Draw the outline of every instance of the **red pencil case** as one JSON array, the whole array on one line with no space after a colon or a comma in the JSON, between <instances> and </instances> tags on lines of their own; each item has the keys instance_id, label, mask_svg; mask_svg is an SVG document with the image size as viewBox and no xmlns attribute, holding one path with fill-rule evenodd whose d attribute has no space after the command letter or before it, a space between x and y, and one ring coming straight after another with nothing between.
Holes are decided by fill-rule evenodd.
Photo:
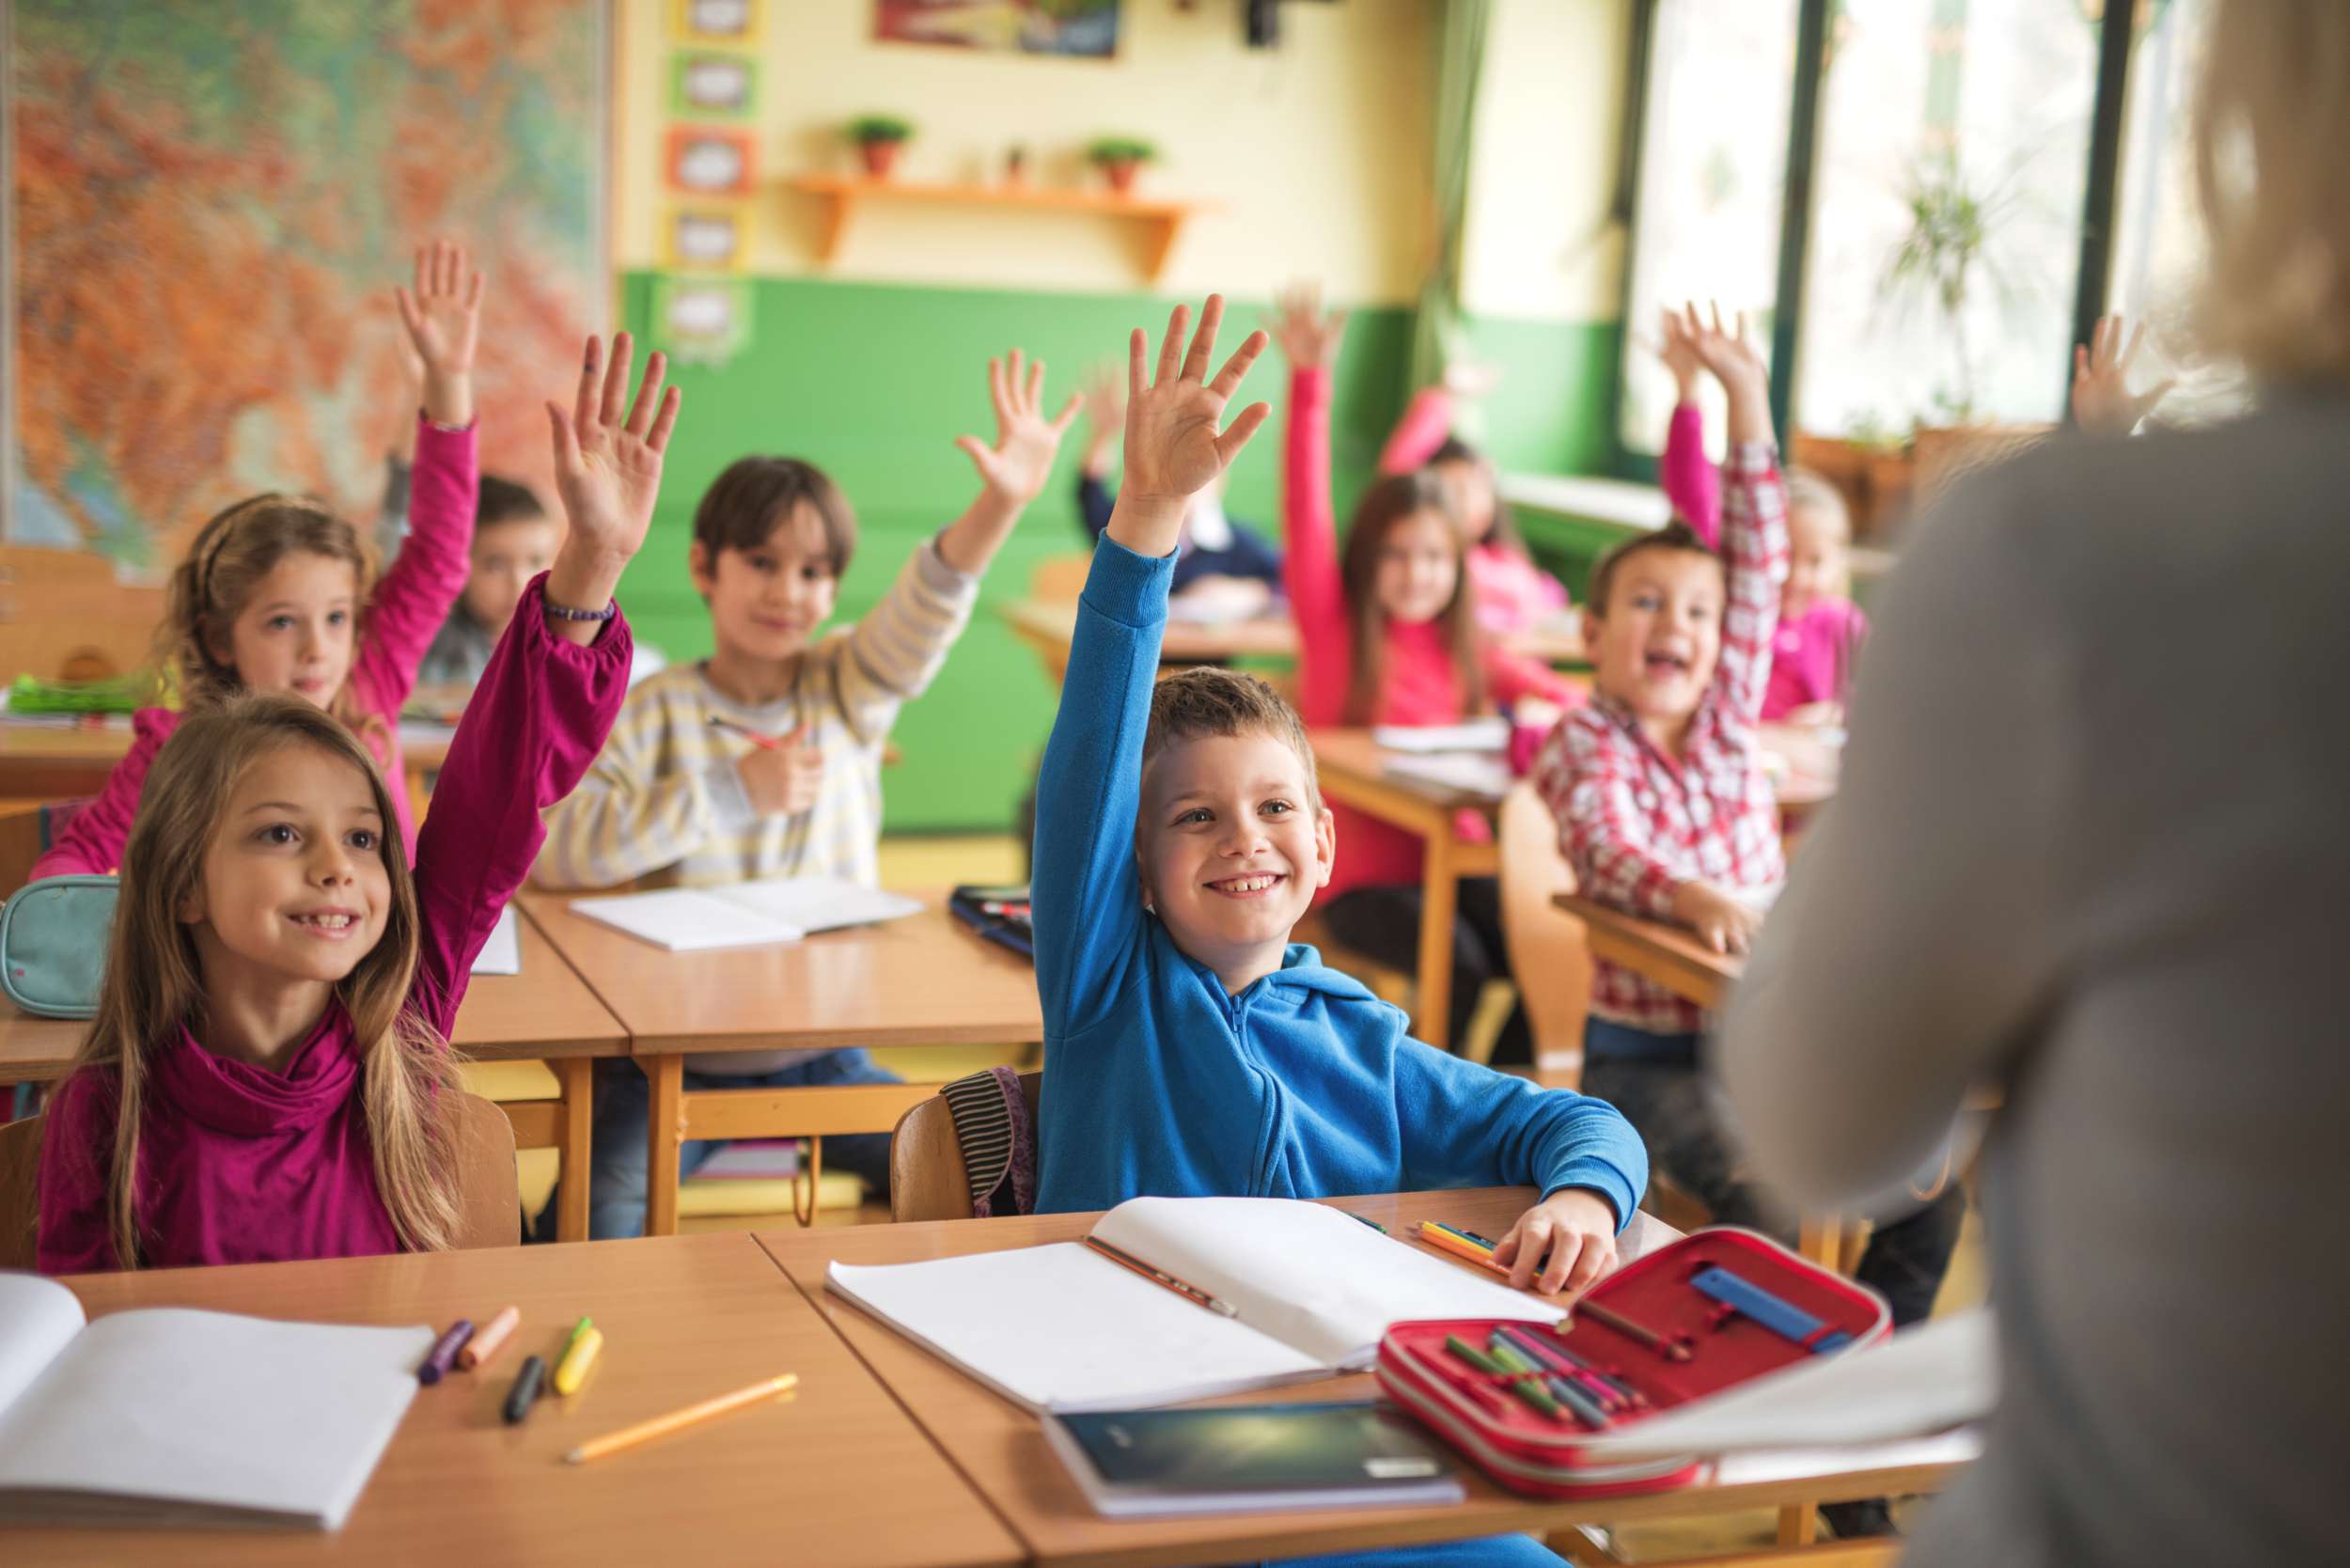
<instances>
[{"instance_id":1,"label":"red pencil case","mask_svg":"<svg viewBox=\"0 0 2350 1568\"><path fill-rule=\"evenodd\" d=\"M1490 1320L1417 1321L1390 1325L1381 1342L1374 1372L1385 1393L1498 1483L1529 1496L1590 1497L1666 1490L1696 1481L1701 1465L1697 1454L1628 1462L1586 1456L1582 1445L1598 1430L1612 1431L1784 1367L1876 1341L1890 1333L1890 1310L1880 1296L1755 1232L1725 1226L1701 1231L1631 1263L1592 1288L1560 1327ZM1562 1382L1605 1419L1597 1429L1568 1415L1553 1418L1517 1396L1512 1386L1531 1379L1547 1392ZM1453 1338L1487 1352L1497 1330L1523 1359L1543 1366L1543 1375L1480 1370L1448 1347ZM1595 1304L1631 1327L1604 1322L1585 1305ZM1629 1330L1644 1330L1658 1341L1653 1345Z\"/></svg>"}]
</instances>

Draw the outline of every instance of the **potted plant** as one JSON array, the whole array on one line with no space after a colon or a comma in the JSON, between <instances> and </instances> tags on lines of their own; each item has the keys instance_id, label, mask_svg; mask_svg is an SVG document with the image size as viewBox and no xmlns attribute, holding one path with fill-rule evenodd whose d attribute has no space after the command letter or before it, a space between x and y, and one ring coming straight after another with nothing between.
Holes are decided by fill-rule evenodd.
<instances>
[{"instance_id":1,"label":"potted plant","mask_svg":"<svg viewBox=\"0 0 2350 1568\"><path fill-rule=\"evenodd\" d=\"M1088 159L1103 170L1113 191L1123 194L1131 192L1141 165L1156 160L1158 150L1149 141L1130 136L1104 136L1095 140L1088 149Z\"/></svg>"},{"instance_id":2,"label":"potted plant","mask_svg":"<svg viewBox=\"0 0 2350 1568\"><path fill-rule=\"evenodd\" d=\"M859 116L850 121L847 127L848 139L857 148L865 171L873 179L886 179L891 173L901 148L915 133L912 122L899 116L876 113Z\"/></svg>"}]
</instances>

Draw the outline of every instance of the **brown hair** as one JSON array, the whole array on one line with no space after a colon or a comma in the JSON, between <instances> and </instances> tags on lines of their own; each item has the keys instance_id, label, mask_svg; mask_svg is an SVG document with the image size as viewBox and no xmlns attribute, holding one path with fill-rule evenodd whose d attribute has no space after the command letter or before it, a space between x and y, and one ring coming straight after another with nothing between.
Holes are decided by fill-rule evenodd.
<instances>
[{"instance_id":1,"label":"brown hair","mask_svg":"<svg viewBox=\"0 0 2350 1568\"><path fill-rule=\"evenodd\" d=\"M2211 249L2197 310L2199 334L2208 350L2241 358L2258 379L2280 382L2350 383L2350 164L2341 153L2350 143L2350 7L2337 0L2223 0L2210 18L2196 111L2195 168Z\"/></svg>"},{"instance_id":2,"label":"brown hair","mask_svg":"<svg viewBox=\"0 0 2350 1568\"><path fill-rule=\"evenodd\" d=\"M355 649L377 572L374 559L355 528L319 501L273 492L251 497L216 514L205 524L167 583L164 616L155 639L158 663L178 678L181 706L192 711L212 706L245 688L234 666L213 656L214 644L227 644L234 620L243 612L258 582L290 555L308 554L346 562L353 572L353 637ZM327 710L352 728L381 727L380 717L364 712L349 687L348 675Z\"/></svg>"},{"instance_id":3,"label":"brown hair","mask_svg":"<svg viewBox=\"0 0 2350 1568\"><path fill-rule=\"evenodd\" d=\"M1720 564L1720 557L1707 546L1687 523L1677 517L1659 529L1629 538L1607 550L1594 566L1585 604L1590 614L1605 619L1613 582L1624 562L1642 552L1669 550L1699 554Z\"/></svg>"},{"instance_id":4,"label":"brown hair","mask_svg":"<svg viewBox=\"0 0 2350 1568\"><path fill-rule=\"evenodd\" d=\"M704 549L713 572L718 553L728 549L745 551L760 547L805 504L812 508L821 522L830 571L836 578L845 572L857 541L857 524L852 508L835 482L814 464L794 458L752 456L737 460L714 479L700 500L694 518L693 540Z\"/></svg>"},{"instance_id":5,"label":"brown hair","mask_svg":"<svg viewBox=\"0 0 2350 1568\"><path fill-rule=\"evenodd\" d=\"M1494 487L1494 519L1486 540L1498 543L1516 555L1530 561L1531 556L1514 521L1513 513L1499 494L1496 467L1490 457L1455 434L1449 434L1426 462L1425 466L1432 467L1453 463L1467 463L1480 469Z\"/></svg>"},{"instance_id":6,"label":"brown hair","mask_svg":"<svg viewBox=\"0 0 2350 1568\"><path fill-rule=\"evenodd\" d=\"M521 482L496 475L484 473L479 477L475 525L476 531L506 524L523 521L543 521L549 516L536 494Z\"/></svg>"},{"instance_id":7,"label":"brown hair","mask_svg":"<svg viewBox=\"0 0 2350 1568\"><path fill-rule=\"evenodd\" d=\"M1482 638L1474 616L1474 593L1465 558L1466 544L1450 487L1425 466L1419 470L1381 479L1364 494L1354 515L1340 562L1341 584L1352 614L1353 668L1342 717L1349 726L1375 724L1383 696L1386 615L1379 600L1376 582L1386 537L1396 525L1424 511L1436 511L1447 521L1454 548L1456 582L1452 596L1438 618L1446 631L1463 713L1480 713L1486 698Z\"/></svg>"},{"instance_id":8,"label":"brown hair","mask_svg":"<svg viewBox=\"0 0 2350 1568\"><path fill-rule=\"evenodd\" d=\"M407 1006L417 959L419 930L415 891L385 784L348 728L297 697L252 693L233 696L184 721L154 760L123 855L119 895L96 1015L70 1070L113 1076L115 1116L105 1192L118 1266L141 1266L137 1179L150 1053L168 1048L181 1027L201 1019L206 1002L195 933L178 915L198 886L222 812L246 769L263 756L287 746L308 745L355 768L368 781L384 826L381 840L391 896L384 934L334 991L352 1024L362 1066L361 1087L377 1187L403 1246L415 1251L446 1248L456 1229L454 1118L460 1085L447 1045Z\"/></svg>"},{"instance_id":9,"label":"brown hair","mask_svg":"<svg viewBox=\"0 0 2350 1568\"><path fill-rule=\"evenodd\" d=\"M1172 745L1192 739L1262 734L1286 745L1300 758L1310 794L1319 809L1318 772L1306 728L1296 710L1275 687L1258 676L1214 666L1199 666L1167 674L1153 686L1142 760L1145 768Z\"/></svg>"}]
</instances>

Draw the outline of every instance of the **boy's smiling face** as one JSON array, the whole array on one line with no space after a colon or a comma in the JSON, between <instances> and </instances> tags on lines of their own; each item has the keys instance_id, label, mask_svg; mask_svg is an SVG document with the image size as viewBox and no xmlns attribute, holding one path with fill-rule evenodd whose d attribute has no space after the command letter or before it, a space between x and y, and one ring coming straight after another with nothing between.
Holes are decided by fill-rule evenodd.
<instances>
[{"instance_id":1,"label":"boy's smiling face","mask_svg":"<svg viewBox=\"0 0 2350 1568\"><path fill-rule=\"evenodd\" d=\"M1330 874L1335 854L1334 830L1297 753L1280 738L1254 731L1174 741L1149 761L1144 771L1136 851L1145 903L1164 920L1181 950L1214 970L1233 995L1280 966L1291 933Z\"/></svg>"},{"instance_id":2,"label":"boy's smiling face","mask_svg":"<svg viewBox=\"0 0 2350 1568\"><path fill-rule=\"evenodd\" d=\"M1615 571L1604 607L1586 610L1585 635L1598 689L1623 703L1640 720L1669 723L1693 714L1711 682L1718 656L1725 592L1723 566L1716 557L1699 551L1659 547L1626 555Z\"/></svg>"}]
</instances>

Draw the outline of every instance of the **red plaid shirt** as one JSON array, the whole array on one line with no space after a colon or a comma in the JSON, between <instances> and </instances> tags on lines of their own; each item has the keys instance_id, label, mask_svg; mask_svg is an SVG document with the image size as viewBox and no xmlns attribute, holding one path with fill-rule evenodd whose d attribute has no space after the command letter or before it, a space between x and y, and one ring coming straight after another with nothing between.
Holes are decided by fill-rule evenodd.
<instances>
[{"instance_id":1,"label":"red plaid shirt","mask_svg":"<svg viewBox=\"0 0 2350 1568\"><path fill-rule=\"evenodd\" d=\"M1755 733L1771 665L1771 642L1789 564L1785 489L1770 444L1734 447L1724 465L1722 550L1727 561L1727 592L1717 666L1676 762L1653 745L1622 704L1603 694L1561 720L1538 755L1532 777L1560 823L1562 847L1586 895L1644 917L1670 921L1672 890L1681 882L1700 879L1729 889L1769 886L1785 875L1775 795L1759 763ZM1599 1016L1655 1034L1700 1032L1707 1023L1704 1011L1655 983L1608 962L1595 962L1591 1010Z\"/></svg>"}]
</instances>

